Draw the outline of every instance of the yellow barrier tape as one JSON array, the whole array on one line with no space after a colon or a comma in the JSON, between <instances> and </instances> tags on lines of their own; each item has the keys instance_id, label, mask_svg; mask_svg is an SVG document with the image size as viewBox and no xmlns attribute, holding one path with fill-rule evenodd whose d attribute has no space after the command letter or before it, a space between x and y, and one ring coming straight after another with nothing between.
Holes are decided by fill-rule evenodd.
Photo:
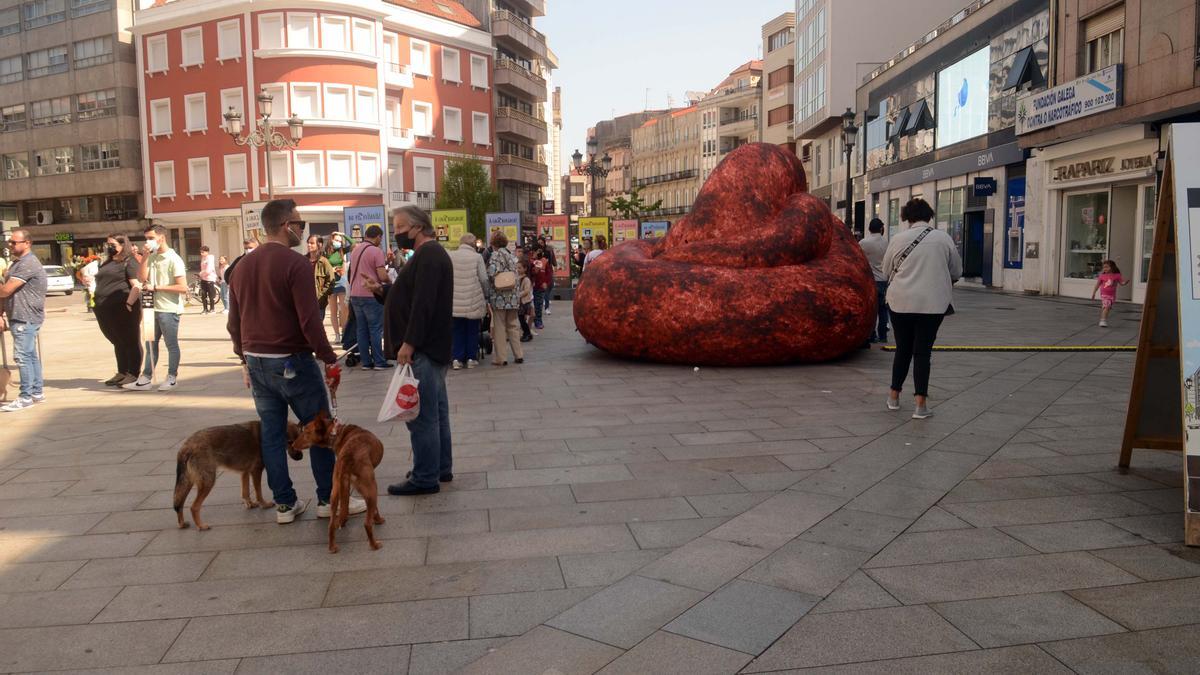
<instances>
[{"instance_id":1,"label":"yellow barrier tape","mask_svg":"<svg viewBox=\"0 0 1200 675\"><path fill-rule=\"evenodd\" d=\"M1028 345L1024 346L1010 345L939 345L933 347L933 351L952 352L1136 352L1136 345ZM885 345L880 348L884 351L893 352L897 349L892 345Z\"/></svg>"}]
</instances>

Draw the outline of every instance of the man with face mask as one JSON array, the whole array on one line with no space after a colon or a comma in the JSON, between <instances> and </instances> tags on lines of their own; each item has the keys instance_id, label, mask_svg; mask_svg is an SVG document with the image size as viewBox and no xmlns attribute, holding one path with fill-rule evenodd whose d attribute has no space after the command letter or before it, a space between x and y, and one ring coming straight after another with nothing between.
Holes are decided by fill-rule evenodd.
<instances>
[{"instance_id":1,"label":"man with face mask","mask_svg":"<svg viewBox=\"0 0 1200 675\"><path fill-rule=\"evenodd\" d=\"M253 254L244 257L230 284L230 310L227 327L236 353L242 361L244 382L251 389L262 426L261 448L269 485L275 498L277 524L291 523L308 507L305 501L298 498L287 469L287 425L289 408L303 425L311 421L320 411L331 412L324 373L337 361L323 329L311 262L292 248L300 244L305 225L293 200L273 200L261 212L267 240ZM328 517L335 454L328 448L314 446L308 454L316 485L318 517ZM351 497L349 514L362 513L366 507L362 500Z\"/></svg>"},{"instance_id":2,"label":"man with face mask","mask_svg":"<svg viewBox=\"0 0 1200 675\"><path fill-rule=\"evenodd\" d=\"M243 243L243 254L234 259L227 267L224 274L225 283L229 284L232 277L233 270L242 260L259 246L259 242L255 239L251 238L246 238Z\"/></svg>"},{"instance_id":3,"label":"man with face mask","mask_svg":"<svg viewBox=\"0 0 1200 675\"><path fill-rule=\"evenodd\" d=\"M143 291L153 293L154 327L153 343L146 353L143 372L136 382L123 385L126 390L145 391L150 389L154 371L159 355L159 340L165 341L168 353L168 376L158 389L163 392L176 388L181 355L178 338L180 320L184 311L187 292L186 267L181 257L169 246L166 229L161 226L152 226L145 231L147 256L143 259L139 272L139 278Z\"/></svg>"}]
</instances>

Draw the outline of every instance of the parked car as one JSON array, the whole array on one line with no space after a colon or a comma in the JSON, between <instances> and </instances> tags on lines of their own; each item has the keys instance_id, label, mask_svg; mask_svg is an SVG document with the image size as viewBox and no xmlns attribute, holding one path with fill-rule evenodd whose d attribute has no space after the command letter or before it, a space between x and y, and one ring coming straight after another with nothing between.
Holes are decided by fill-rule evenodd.
<instances>
[{"instance_id":1,"label":"parked car","mask_svg":"<svg viewBox=\"0 0 1200 675\"><path fill-rule=\"evenodd\" d=\"M47 278L47 293L63 293L68 296L73 294L75 286L75 280L72 274L62 266L58 265L43 265Z\"/></svg>"}]
</instances>

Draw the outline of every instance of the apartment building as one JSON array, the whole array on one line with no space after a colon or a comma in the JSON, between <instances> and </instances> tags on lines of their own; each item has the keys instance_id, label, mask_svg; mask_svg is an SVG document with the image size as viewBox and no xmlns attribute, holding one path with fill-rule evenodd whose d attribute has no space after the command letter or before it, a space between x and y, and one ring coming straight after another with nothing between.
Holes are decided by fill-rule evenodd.
<instances>
[{"instance_id":1,"label":"apartment building","mask_svg":"<svg viewBox=\"0 0 1200 675\"><path fill-rule=\"evenodd\" d=\"M473 156L490 168L493 160L492 38L462 5L451 0L407 0L400 4L368 0L310 0L266 8L246 0L215 5L204 0L142 1L134 24L145 140L143 150L147 215L170 229L189 265L194 266L198 247L205 243L226 254L241 248L240 205L283 195L296 200L313 233L326 234L343 228L344 207L413 204L432 209L447 162ZM291 115L303 120L303 138L296 148L266 151L238 144L226 131L225 112L240 112L249 132L264 111L259 94L269 95L271 128L286 137Z\"/></svg>"},{"instance_id":2,"label":"apartment building","mask_svg":"<svg viewBox=\"0 0 1200 675\"><path fill-rule=\"evenodd\" d=\"M627 192L632 185L633 164L632 133L648 120L666 112L662 110L647 110L600 121L587 131L588 144L585 150L594 146L596 150L595 162L600 163L607 153L611 161L608 175L595 181L595 185L590 177L585 177L588 198L587 215L591 216L617 218L617 214L608 206L608 200ZM587 161L589 157L583 156L583 162Z\"/></svg>"},{"instance_id":3,"label":"apartment building","mask_svg":"<svg viewBox=\"0 0 1200 675\"><path fill-rule=\"evenodd\" d=\"M760 134L763 142L786 147L795 153L794 119L795 103L794 81L795 71L795 55L793 46L795 41L795 13L787 12L764 24L762 31L763 70L766 84L762 89L762 103L760 109L766 112L760 118Z\"/></svg>"},{"instance_id":4,"label":"apartment building","mask_svg":"<svg viewBox=\"0 0 1200 675\"><path fill-rule=\"evenodd\" d=\"M566 168L563 162L563 146L562 91L561 87L554 87L548 107L550 124L549 133L550 138L547 148L548 182L543 195L543 201L554 200L554 208L550 213L560 214L564 212L559 198L561 189L561 178ZM548 213L545 209L541 213Z\"/></svg>"},{"instance_id":5,"label":"apartment building","mask_svg":"<svg viewBox=\"0 0 1200 675\"><path fill-rule=\"evenodd\" d=\"M47 262L63 262L82 249L101 247L108 233L136 231L143 211L135 56L128 29L133 15L130 0L0 0L0 231L22 226L30 228L37 256Z\"/></svg>"},{"instance_id":6,"label":"apartment building","mask_svg":"<svg viewBox=\"0 0 1200 675\"><path fill-rule=\"evenodd\" d=\"M701 183L706 180L724 156L742 145L760 140L759 114L762 104L761 82L764 63L760 60L753 60L739 66L699 101L697 107L701 122Z\"/></svg>"},{"instance_id":7,"label":"apartment building","mask_svg":"<svg viewBox=\"0 0 1200 675\"><path fill-rule=\"evenodd\" d=\"M579 217L589 215L587 188L588 181L585 176L573 174L564 174L561 178L561 189L560 202L562 206L562 213L571 216L573 221Z\"/></svg>"},{"instance_id":8,"label":"apartment building","mask_svg":"<svg viewBox=\"0 0 1200 675\"><path fill-rule=\"evenodd\" d=\"M649 119L632 133L633 155L633 187L637 188L643 203L652 204L661 200L661 208L644 214L645 217L674 222L688 212L700 187L701 115L698 106L693 105Z\"/></svg>"},{"instance_id":9,"label":"apartment building","mask_svg":"<svg viewBox=\"0 0 1200 675\"><path fill-rule=\"evenodd\" d=\"M624 145L612 147L607 151L611 159L611 167L608 175L603 178L603 203L598 204L598 215L616 219L622 217L609 206L609 202L620 197L628 197L634 185L634 175L635 155L631 139L631 145ZM636 136L637 130L632 133Z\"/></svg>"}]
</instances>

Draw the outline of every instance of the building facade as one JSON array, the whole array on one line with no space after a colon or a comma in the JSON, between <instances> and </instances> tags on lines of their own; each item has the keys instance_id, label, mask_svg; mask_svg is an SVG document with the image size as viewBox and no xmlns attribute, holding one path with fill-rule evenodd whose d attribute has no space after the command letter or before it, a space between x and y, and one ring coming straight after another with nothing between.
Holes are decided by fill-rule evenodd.
<instances>
[{"instance_id":1,"label":"building facade","mask_svg":"<svg viewBox=\"0 0 1200 675\"><path fill-rule=\"evenodd\" d=\"M561 176L561 195L559 200L562 205L562 213L572 217L572 222L579 217L588 215L587 181L585 176L571 173Z\"/></svg>"},{"instance_id":2,"label":"building facade","mask_svg":"<svg viewBox=\"0 0 1200 675\"><path fill-rule=\"evenodd\" d=\"M795 63L794 43L795 39L795 14L788 11L764 25L762 31L763 72L767 82L762 88L762 102L760 108L764 113L760 117L760 135L763 142L786 147L795 153L794 119L795 115L795 93L794 89Z\"/></svg>"},{"instance_id":3,"label":"building facade","mask_svg":"<svg viewBox=\"0 0 1200 675\"><path fill-rule=\"evenodd\" d=\"M0 230L22 226L30 228L36 254L45 262L63 263L85 248L101 249L108 233L138 231L143 212L135 52L128 29L133 16L130 0L38 0L19 2L0 2Z\"/></svg>"},{"instance_id":4,"label":"building facade","mask_svg":"<svg viewBox=\"0 0 1200 675\"><path fill-rule=\"evenodd\" d=\"M491 37L458 2L423 0L398 4L374 1L319 0L269 6L244 0L217 3L191 0L157 3L144 0L134 25L139 77L147 217L169 229L193 272L203 243L226 255L241 249L240 205L283 195L296 200L313 233L325 234L342 228L343 207L412 204L432 209L447 162L471 156L493 171L493 57ZM304 138L295 149L266 152L237 144L225 129L224 113L233 109L252 127L260 110L256 100L260 92L271 96L271 127L287 136L287 119L294 114L304 121Z\"/></svg>"},{"instance_id":5,"label":"building facade","mask_svg":"<svg viewBox=\"0 0 1200 675\"><path fill-rule=\"evenodd\" d=\"M559 199L561 188L561 177L564 173L562 135L563 128L562 111L562 87L555 87L548 105L550 125L550 140L547 151L548 177L548 185L542 200L555 200L554 208L548 212L558 214L563 213L562 205Z\"/></svg>"},{"instance_id":6,"label":"building facade","mask_svg":"<svg viewBox=\"0 0 1200 675\"><path fill-rule=\"evenodd\" d=\"M644 217L674 222L689 212L700 186L701 129L699 108L693 105L652 118L632 132L633 156L632 187L637 188L642 202L648 204L661 203L659 208L645 213Z\"/></svg>"},{"instance_id":7,"label":"building facade","mask_svg":"<svg viewBox=\"0 0 1200 675\"><path fill-rule=\"evenodd\" d=\"M740 146L760 140L759 113L762 103L762 84L763 63L760 59L745 63L733 70L720 84L709 92L698 102L697 107L701 122L701 182L702 184L725 156Z\"/></svg>"}]
</instances>

